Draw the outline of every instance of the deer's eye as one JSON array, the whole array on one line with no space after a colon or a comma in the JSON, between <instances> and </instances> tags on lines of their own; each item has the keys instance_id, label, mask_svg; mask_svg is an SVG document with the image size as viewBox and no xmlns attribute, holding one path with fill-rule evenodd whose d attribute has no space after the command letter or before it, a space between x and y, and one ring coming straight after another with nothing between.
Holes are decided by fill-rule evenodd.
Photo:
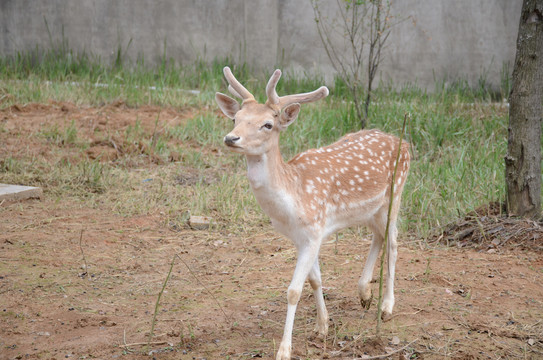
<instances>
[{"instance_id":1,"label":"deer's eye","mask_svg":"<svg viewBox=\"0 0 543 360\"><path fill-rule=\"evenodd\" d=\"M261 127L267 128L265 129L271 130L273 128L273 124L271 123L266 123Z\"/></svg>"}]
</instances>

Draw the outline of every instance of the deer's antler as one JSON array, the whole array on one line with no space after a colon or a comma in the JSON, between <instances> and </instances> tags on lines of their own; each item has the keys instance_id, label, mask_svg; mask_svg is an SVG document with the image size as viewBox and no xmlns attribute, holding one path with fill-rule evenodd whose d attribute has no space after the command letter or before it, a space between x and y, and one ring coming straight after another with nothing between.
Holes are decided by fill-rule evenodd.
<instances>
[{"instance_id":1,"label":"deer's antler","mask_svg":"<svg viewBox=\"0 0 543 360\"><path fill-rule=\"evenodd\" d=\"M322 86L318 89L314 91L306 93L296 94L279 97L276 91L276 86L281 76L281 71L278 69L274 71L274 72L270 78L266 87L266 93L268 98L268 102L272 104L277 105L281 108L293 103L304 103L313 102L325 97L329 94L329 90L326 86Z\"/></svg>"},{"instance_id":2,"label":"deer's antler","mask_svg":"<svg viewBox=\"0 0 543 360\"><path fill-rule=\"evenodd\" d=\"M249 100L254 100L254 96L235 78L230 68L227 66L223 68L223 72L229 84L228 90L234 95L238 97L244 100L244 101Z\"/></svg>"}]
</instances>

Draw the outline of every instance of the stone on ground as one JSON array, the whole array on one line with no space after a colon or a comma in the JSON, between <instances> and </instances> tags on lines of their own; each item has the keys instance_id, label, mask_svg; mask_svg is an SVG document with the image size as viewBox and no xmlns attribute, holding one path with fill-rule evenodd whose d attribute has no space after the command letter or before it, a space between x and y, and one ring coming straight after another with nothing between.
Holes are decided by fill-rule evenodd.
<instances>
[{"instance_id":1,"label":"stone on ground","mask_svg":"<svg viewBox=\"0 0 543 360\"><path fill-rule=\"evenodd\" d=\"M42 189L38 187L23 186L7 184L0 184L0 202L5 201L18 201L27 199L32 198L40 198L42 194Z\"/></svg>"}]
</instances>

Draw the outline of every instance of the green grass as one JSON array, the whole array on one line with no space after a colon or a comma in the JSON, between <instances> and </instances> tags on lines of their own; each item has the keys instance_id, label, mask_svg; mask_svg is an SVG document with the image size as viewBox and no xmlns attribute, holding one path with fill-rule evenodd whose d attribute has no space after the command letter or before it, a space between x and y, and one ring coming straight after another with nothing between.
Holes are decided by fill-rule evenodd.
<instances>
[{"instance_id":1,"label":"green grass","mask_svg":"<svg viewBox=\"0 0 543 360\"><path fill-rule=\"evenodd\" d=\"M124 137L127 143L146 145L145 155L155 154L163 158L174 152L180 153L183 166L201 170L214 169L217 180L211 184L197 183L191 186L175 185L176 167L172 165L158 165L145 174L134 172L129 160L139 154L125 154L126 158L113 163L102 163L84 158L76 164L63 159L52 163L35 158L0 158L0 181L44 185L47 193L59 196L66 194L88 199L90 206L107 206L124 215L162 212L166 222L182 223L187 213L213 216L222 227L238 224L241 229L266 221L248 188L243 157L222 150L219 155L197 149L222 149L222 139L232 126L230 120L218 116L214 96L215 91L227 92L221 69L231 60L198 61L193 64L179 65L167 60L155 67L147 67L142 60L135 64L125 64L121 60L110 66L104 66L87 54L75 54L65 49L43 53L38 51L0 60L0 108L32 102L67 101L82 105L100 105L120 101L134 107L148 104L193 110L194 116L181 125L167 126L161 134L146 133L137 120L126 131ZM474 90L460 80L450 85L438 81L435 93L429 93L412 84L397 90L383 84L375 93L369 116L369 127L399 134L405 112L412 114L405 138L412 144L413 158L410 175L403 197L402 230L425 238L439 227L478 207L493 201L504 201L504 157L506 150L508 108L491 102L495 97L481 80ZM346 133L358 130L358 123L348 102L348 93L337 80L329 98L316 103L304 105L298 120L282 135L281 144L285 160L308 148L323 146L332 142ZM72 122L64 128L46 128L36 135L49 142L51 146L86 146ZM278 86L278 94L312 91L323 83L320 77L284 75ZM233 67L234 74L262 101L265 97L264 89L269 74L251 70L247 65ZM177 145L181 143L197 144L197 148ZM197 95L184 90L199 90ZM508 80L503 79L504 86L510 86Z\"/></svg>"},{"instance_id":2,"label":"green grass","mask_svg":"<svg viewBox=\"0 0 543 360\"><path fill-rule=\"evenodd\" d=\"M60 197L64 195L85 198L94 195L103 193L112 186L109 179L110 167L99 162L86 159L76 163L73 163L65 159L61 159L55 162L46 162L36 158L24 159L17 159L10 156L0 160L0 183L29 184L41 187L51 195Z\"/></svg>"},{"instance_id":3,"label":"green grass","mask_svg":"<svg viewBox=\"0 0 543 360\"><path fill-rule=\"evenodd\" d=\"M50 127L44 128L41 132L40 130L40 135L44 137L47 141L59 146L66 145L75 145L77 140L77 128L75 122L73 119L71 123L67 128L62 131L55 125Z\"/></svg>"}]
</instances>

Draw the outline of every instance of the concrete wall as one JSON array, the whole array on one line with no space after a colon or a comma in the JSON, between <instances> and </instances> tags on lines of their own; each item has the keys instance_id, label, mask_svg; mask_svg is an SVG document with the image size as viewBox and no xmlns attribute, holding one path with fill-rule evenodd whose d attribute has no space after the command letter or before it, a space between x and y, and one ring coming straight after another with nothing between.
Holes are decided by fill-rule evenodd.
<instances>
[{"instance_id":1,"label":"concrete wall","mask_svg":"<svg viewBox=\"0 0 543 360\"><path fill-rule=\"evenodd\" d=\"M166 48L167 55L180 63L187 63L198 57L209 59L228 56L236 61L246 61L269 72L277 65L288 71L308 72L321 71L329 80L334 73L321 44L314 21L314 14L309 0L69 0L0 0L0 57L40 47L48 48L52 41L59 42L64 37L72 50L89 52L108 62L113 60L120 45L125 56L134 61L142 56L149 65L159 62ZM381 68L380 78L395 83L416 82L421 86L431 88L438 79L463 77L474 83L483 73L492 84L499 85L503 63L513 63L522 0L402 0L393 2L393 13L409 19L394 28L387 43L388 47ZM328 14L333 17L335 2L322 0Z\"/></svg>"}]
</instances>

